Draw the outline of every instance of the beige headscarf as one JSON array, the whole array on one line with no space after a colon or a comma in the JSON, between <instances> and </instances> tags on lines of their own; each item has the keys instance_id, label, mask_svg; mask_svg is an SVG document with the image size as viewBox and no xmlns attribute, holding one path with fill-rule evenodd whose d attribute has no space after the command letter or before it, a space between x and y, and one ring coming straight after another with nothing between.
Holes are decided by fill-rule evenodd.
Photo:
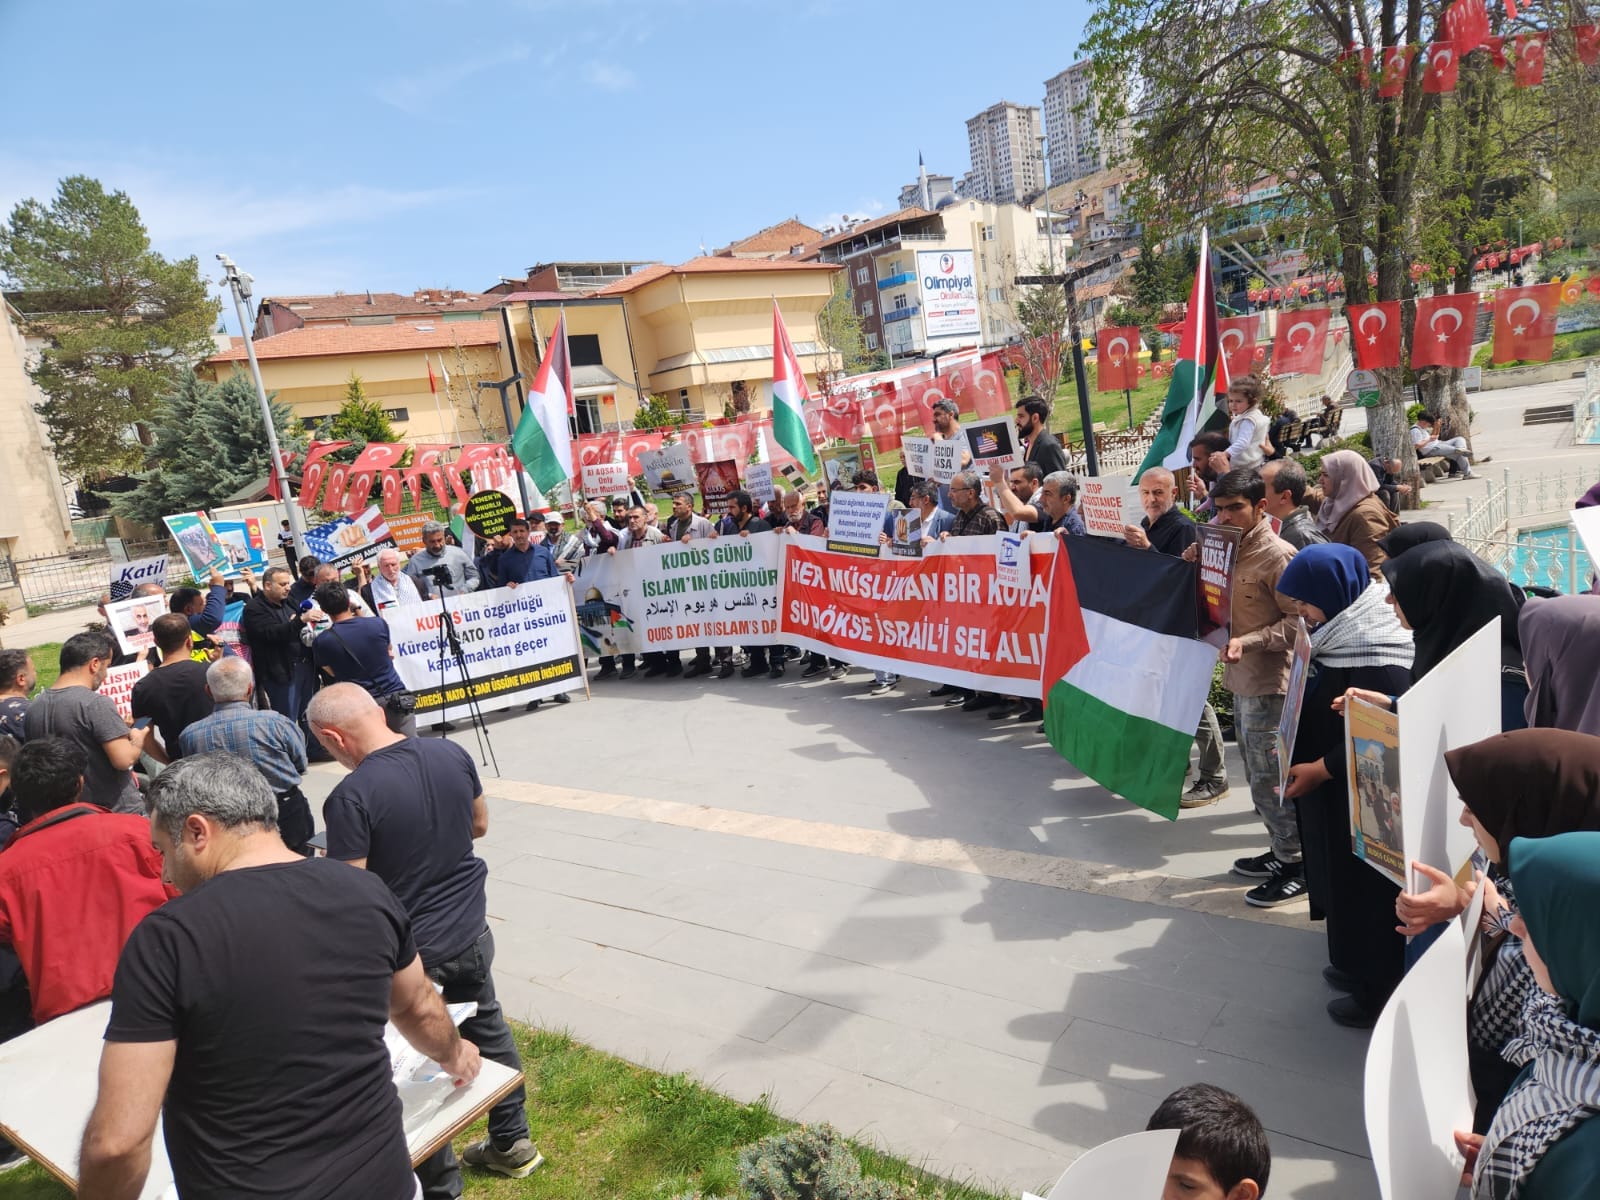
<instances>
[{"instance_id":1,"label":"beige headscarf","mask_svg":"<svg viewBox=\"0 0 1600 1200\"><path fill-rule=\"evenodd\" d=\"M1331 533L1351 510L1364 498L1377 492L1378 481L1368 462L1353 450L1338 450L1321 459L1323 501L1317 516L1317 524L1324 532Z\"/></svg>"}]
</instances>

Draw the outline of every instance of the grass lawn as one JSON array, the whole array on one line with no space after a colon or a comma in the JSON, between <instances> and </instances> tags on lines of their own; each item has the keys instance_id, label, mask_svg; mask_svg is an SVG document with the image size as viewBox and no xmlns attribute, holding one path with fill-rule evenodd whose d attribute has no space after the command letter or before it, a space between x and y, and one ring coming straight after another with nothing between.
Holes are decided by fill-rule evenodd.
<instances>
[{"instance_id":1,"label":"grass lawn","mask_svg":"<svg viewBox=\"0 0 1600 1200\"><path fill-rule=\"evenodd\" d=\"M792 1126L759 1101L748 1105L718 1095L684 1075L661 1075L574 1042L567 1034L516 1027L529 1088L531 1133L548 1161L526 1180L513 1180L482 1172L466 1172L467 1197L542 1200L660 1200L696 1188L710 1195L737 1196L737 1157L741 1147ZM857 1148L865 1173L916 1187L916 1196L952 1200L1000 1200L994 1193L936 1179L899 1160ZM71 1193L34 1164L0 1176L0 1200L67 1200ZM484 1135L482 1122L457 1141L457 1148Z\"/></svg>"},{"instance_id":2,"label":"grass lawn","mask_svg":"<svg viewBox=\"0 0 1600 1200\"><path fill-rule=\"evenodd\" d=\"M37 689L42 690L51 686L59 677L59 655L62 643L45 643L28 649L28 652L38 675Z\"/></svg>"},{"instance_id":3,"label":"grass lawn","mask_svg":"<svg viewBox=\"0 0 1600 1200\"><path fill-rule=\"evenodd\" d=\"M1560 361L1600 354L1600 329L1585 329L1555 335L1551 361ZM1503 363L1492 362L1493 346L1492 341L1476 351L1471 361L1473 365L1489 369L1502 369L1533 364L1522 360L1514 360Z\"/></svg>"},{"instance_id":4,"label":"grass lawn","mask_svg":"<svg viewBox=\"0 0 1600 1200\"><path fill-rule=\"evenodd\" d=\"M1108 430L1126 430L1128 426L1128 403L1124 392L1094 392L1094 368L1090 363L1086 369L1093 423L1105 425ZM1052 431L1076 444L1082 443L1082 429L1076 387L1069 373L1069 379L1058 388L1051 423ZM1132 393L1134 425L1140 424L1163 404L1170 381L1147 376Z\"/></svg>"}]
</instances>

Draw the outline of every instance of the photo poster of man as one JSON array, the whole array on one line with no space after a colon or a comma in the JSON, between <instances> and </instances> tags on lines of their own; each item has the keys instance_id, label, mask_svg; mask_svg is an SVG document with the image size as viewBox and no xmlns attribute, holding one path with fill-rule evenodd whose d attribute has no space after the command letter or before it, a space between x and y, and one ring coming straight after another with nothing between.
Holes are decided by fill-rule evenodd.
<instances>
[{"instance_id":1,"label":"photo poster of man","mask_svg":"<svg viewBox=\"0 0 1600 1200\"><path fill-rule=\"evenodd\" d=\"M1351 698L1346 703L1348 771L1351 812L1352 851L1360 858L1402 887L1407 885L1400 798L1399 719L1395 712Z\"/></svg>"},{"instance_id":2,"label":"photo poster of man","mask_svg":"<svg viewBox=\"0 0 1600 1200\"><path fill-rule=\"evenodd\" d=\"M107 604L105 610L108 625L122 653L142 656L155 645L151 625L156 619L169 611L166 595L125 599Z\"/></svg>"},{"instance_id":3,"label":"photo poster of man","mask_svg":"<svg viewBox=\"0 0 1600 1200\"><path fill-rule=\"evenodd\" d=\"M891 540L891 553L895 556L920 558L923 554L923 519L920 513L910 510L901 510L894 513L893 536Z\"/></svg>"},{"instance_id":4,"label":"photo poster of man","mask_svg":"<svg viewBox=\"0 0 1600 1200\"><path fill-rule=\"evenodd\" d=\"M203 581L213 569L225 572L229 564L228 552L218 536L207 514L202 511L170 515L162 519L183 555L195 581Z\"/></svg>"},{"instance_id":5,"label":"photo poster of man","mask_svg":"<svg viewBox=\"0 0 1600 1200\"><path fill-rule=\"evenodd\" d=\"M247 567L259 576L268 564L269 549L261 519L252 517L239 521L213 521L213 528L228 557L228 566L222 570L225 577L236 577Z\"/></svg>"},{"instance_id":6,"label":"photo poster of man","mask_svg":"<svg viewBox=\"0 0 1600 1200\"><path fill-rule=\"evenodd\" d=\"M740 490L738 464L732 459L694 464L696 480L703 502L703 511L708 518L716 519L731 513L733 493Z\"/></svg>"},{"instance_id":7,"label":"photo poster of man","mask_svg":"<svg viewBox=\"0 0 1600 1200\"><path fill-rule=\"evenodd\" d=\"M1280 798L1286 785L1307 685L1311 652L1309 633L1303 619L1297 621L1297 632L1292 654L1290 675L1276 735L1280 777Z\"/></svg>"},{"instance_id":8,"label":"photo poster of man","mask_svg":"<svg viewBox=\"0 0 1600 1200\"><path fill-rule=\"evenodd\" d=\"M865 466L862 460L862 447L858 445L843 445L822 448L819 453L825 471L827 482L830 487L836 484L842 488L847 489L852 488L856 474Z\"/></svg>"}]
</instances>

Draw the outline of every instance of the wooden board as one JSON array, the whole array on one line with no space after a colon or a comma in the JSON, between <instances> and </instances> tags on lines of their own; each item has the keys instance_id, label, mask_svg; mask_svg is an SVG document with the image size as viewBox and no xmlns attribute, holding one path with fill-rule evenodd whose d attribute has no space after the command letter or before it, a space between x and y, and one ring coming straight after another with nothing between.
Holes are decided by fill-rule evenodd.
<instances>
[{"instance_id":1,"label":"wooden board","mask_svg":"<svg viewBox=\"0 0 1600 1200\"><path fill-rule=\"evenodd\" d=\"M0 1130L54 1176L76 1191L78 1159L81 1137L96 1098L98 1069L104 1031L110 1017L110 1001L104 1001L62 1016L0 1046ZM471 1085L453 1090L441 1105L419 1122L414 1108L402 1108L413 1166L432 1155L522 1082L520 1073L484 1059L481 1072ZM177 1195L159 1121L148 1175L140 1200L176 1200Z\"/></svg>"}]
</instances>

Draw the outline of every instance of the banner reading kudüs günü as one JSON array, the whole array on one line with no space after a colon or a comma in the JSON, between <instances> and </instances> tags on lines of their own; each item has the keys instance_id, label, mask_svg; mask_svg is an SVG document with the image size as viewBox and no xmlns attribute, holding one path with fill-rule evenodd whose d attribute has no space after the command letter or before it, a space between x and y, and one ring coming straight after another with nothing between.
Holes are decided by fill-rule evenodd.
<instances>
[{"instance_id":1,"label":"banner reading kud\u00fcs g\u00fcn\u00fc","mask_svg":"<svg viewBox=\"0 0 1600 1200\"><path fill-rule=\"evenodd\" d=\"M976 690L1038 699L1045 640L1050 558L1035 558L1028 588L1021 589L1001 584L996 577L996 536L956 538L926 546L924 557L865 559L826 551L820 538L786 538L781 605L781 640L869 667ZM1055 550L1055 537L1030 538L1030 553L1044 557Z\"/></svg>"}]
</instances>

